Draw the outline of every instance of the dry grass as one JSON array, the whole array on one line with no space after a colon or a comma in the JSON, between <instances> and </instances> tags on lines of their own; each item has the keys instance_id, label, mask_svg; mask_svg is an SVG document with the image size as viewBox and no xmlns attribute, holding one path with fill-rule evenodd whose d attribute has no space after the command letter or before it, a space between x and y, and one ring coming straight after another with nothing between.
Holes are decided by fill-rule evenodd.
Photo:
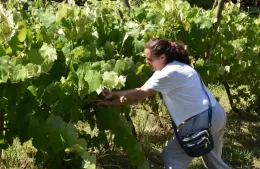
<instances>
[{"instance_id":1,"label":"dry grass","mask_svg":"<svg viewBox=\"0 0 260 169\"><path fill-rule=\"evenodd\" d=\"M33 169L35 168L34 163L34 155L36 152L36 150L32 145L31 141L25 142L22 146L18 139L14 139L13 145L9 147L9 148L2 152L2 159L0 159L0 169Z\"/></svg>"}]
</instances>

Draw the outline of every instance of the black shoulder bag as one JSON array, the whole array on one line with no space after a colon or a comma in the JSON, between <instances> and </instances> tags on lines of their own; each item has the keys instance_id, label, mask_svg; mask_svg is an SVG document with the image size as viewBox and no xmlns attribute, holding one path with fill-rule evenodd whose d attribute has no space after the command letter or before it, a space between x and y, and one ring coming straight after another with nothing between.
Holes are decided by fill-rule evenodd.
<instances>
[{"instance_id":1,"label":"black shoulder bag","mask_svg":"<svg viewBox=\"0 0 260 169\"><path fill-rule=\"evenodd\" d=\"M209 124L207 128L203 128L198 131L193 132L188 134L184 136L180 136L178 132L177 128L173 120L172 120L174 132L177 139L180 145L187 154L191 157L198 157L203 156L209 153L214 147L214 142L210 131L212 115L212 108L211 101L209 97L205 87L201 79L200 77L200 79L202 86L203 89L208 98L209 102L208 114Z\"/></svg>"}]
</instances>

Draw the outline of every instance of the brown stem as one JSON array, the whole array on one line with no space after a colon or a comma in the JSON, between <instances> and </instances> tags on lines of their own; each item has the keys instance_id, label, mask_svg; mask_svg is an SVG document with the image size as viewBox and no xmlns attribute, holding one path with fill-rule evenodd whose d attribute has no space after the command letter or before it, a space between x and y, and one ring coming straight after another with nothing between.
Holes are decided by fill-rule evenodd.
<instances>
[{"instance_id":1,"label":"brown stem","mask_svg":"<svg viewBox=\"0 0 260 169\"><path fill-rule=\"evenodd\" d=\"M128 0L123 0L124 5L127 6L130 10L130 7L131 9L130 4Z\"/></svg>"},{"instance_id":2,"label":"brown stem","mask_svg":"<svg viewBox=\"0 0 260 169\"><path fill-rule=\"evenodd\" d=\"M129 114L125 114L125 116L128 122L130 122L132 125L133 126L132 133L135 137L138 142L138 139L135 127L133 122Z\"/></svg>"},{"instance_id":3,"label":"brown stem","mask_svg":"<svg viewBox=\"0 0 260 169\"><path fill-rule=\"evenodd\" d=\"M234 104L230 90L230 87L227 82L223 81L225 82L222 82L222 84L224 85L229 101L231 106L233 109Z\"/></svg>"},{"instance_id":4,"label":"brown stem","mask_svg":"<svg viewBox=\"0 0 260 169\"><path fill-rule=\"evenodd\" d=\"M218 30L219 26L222 16L222 12L224 8L224 6L225 0L216 0L213 6L214 8L215 3L219 2L218 3L218 6L216 16L217 20L215 24L213 26L213 30L214 28L213 32L215 39L214 37L210 45L209 46L207 51L205 55L205 60L210 60L210 57L212 53L213 48L215 44L216 38L218 34Z\"/></svg>"},{"instance_id":5,"label":"brown stem","mask_svg":"<svg viewBox=\"0 0 260 169\"><path fill-rule=\"evenodd\" d=\"M226 81L222 82L222 83L224 86L229 100L231 107L233 111L240 115L243 115L243 111L238 109L238 108L235 107L232 96L230 91L230 87Z\"/></svg>"},{"instance_id":6,"label":"brown stem","mask_svg":"<svg viewBox=\"0 0 260 169\"><path fill-rule=\"evenodd\" d=\"M215 9L216 8L218 4L218 0L215 0L213 5L212 9Z\"/></svg>"}]
</instances>

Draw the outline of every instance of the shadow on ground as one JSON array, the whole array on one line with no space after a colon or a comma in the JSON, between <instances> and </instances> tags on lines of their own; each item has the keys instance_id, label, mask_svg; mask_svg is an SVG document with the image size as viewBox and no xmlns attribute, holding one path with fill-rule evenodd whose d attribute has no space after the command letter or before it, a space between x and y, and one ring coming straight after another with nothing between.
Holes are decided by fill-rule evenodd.
<instances>
[{"instance_id":1,"label":"shadow on ground","mask_svg":"<svg viewBox=\"0 0 260 169\"><path fill-rule=\"evenodd\" d=\"M260 118L253 114L247 114L246 116L242 116L235 113L229 113L228 118L227 129L224 137L224 141L223 158L233 169L260 169L260 143L259 145L260 139Z\"/></svg>"}]
</instances>

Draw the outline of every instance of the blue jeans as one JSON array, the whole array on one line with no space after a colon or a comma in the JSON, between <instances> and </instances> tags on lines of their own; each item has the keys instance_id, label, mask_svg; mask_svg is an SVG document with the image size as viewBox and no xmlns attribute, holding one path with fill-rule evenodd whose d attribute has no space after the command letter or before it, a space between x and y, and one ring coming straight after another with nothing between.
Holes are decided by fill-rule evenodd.
<instances>
[{"instance_id":1,"label":"blue jeans","mask_svg":"<svg viewBox=\"0 0 260 169\"><path fill-rule=\"evenodd\" d=\"M230 169L227 164L223 161L221 157L222 153L223 137L224 131L226 124L227 119L225 110L218 102L212 109L212 120L211 133L213 137L214 141L214 148L211 152L206 155L201 158L203 158L203 162L206 168L211 169ZM163 161L166 169L187 169L193 159L193 158L187 155L179 144L177 140L173 137L167 142L162 154L163 154ZM184 135L191 132L192 130L196 130L208 126L208 110L201 113L185 122L180 128L179 131L180 135Z\"/></svg>"}]
</instances>

